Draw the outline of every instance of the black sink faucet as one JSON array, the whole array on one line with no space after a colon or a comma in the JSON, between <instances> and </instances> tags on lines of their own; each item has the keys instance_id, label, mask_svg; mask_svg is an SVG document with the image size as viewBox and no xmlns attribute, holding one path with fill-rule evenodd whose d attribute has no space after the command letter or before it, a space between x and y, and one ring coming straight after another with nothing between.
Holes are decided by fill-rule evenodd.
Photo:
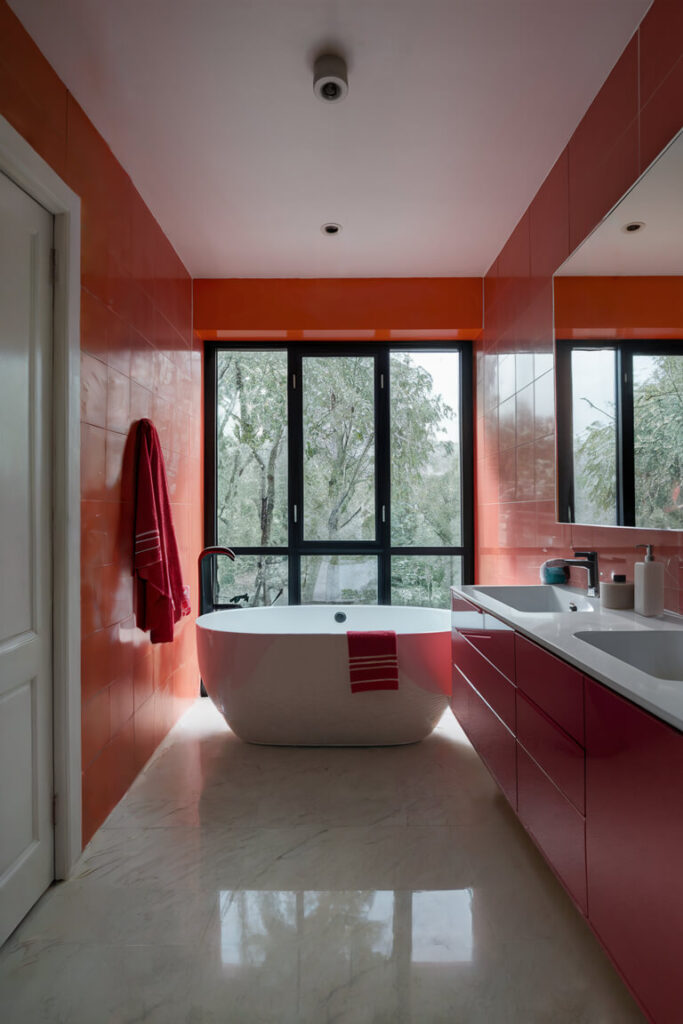
<instances>
[{"instance_id":1,"label":"black sink faucet","mask_svg":"<svg viewBox=\"0 0 683 1024\"><path fill-rule=\"evenodd\" d=\"M588 574L588 581L587 596L591 597L595 597L599 596L599 582L598 553L595 551L574 551L575 558L563 558L562 560L566 566L578 566L586 569Z\"/></svg>"}]
</instances>

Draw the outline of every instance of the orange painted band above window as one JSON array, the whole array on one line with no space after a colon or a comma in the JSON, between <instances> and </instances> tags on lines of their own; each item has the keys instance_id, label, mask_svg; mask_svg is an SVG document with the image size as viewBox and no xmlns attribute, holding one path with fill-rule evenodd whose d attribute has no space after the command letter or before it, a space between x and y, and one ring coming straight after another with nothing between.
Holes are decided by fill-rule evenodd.
<instances>
[{"instance_id":1,"label":"orange painted band above window","mask_svg":"<svg viewBox=\"0 0 683 1024\"><path fill-rule=\"evenodd\" d=\"M482 278L462 278L284 279L198 279L194 281L194 332L207 340L247 339L252 340L477 340L482 330Z\"/></svg>"}]
</instances>

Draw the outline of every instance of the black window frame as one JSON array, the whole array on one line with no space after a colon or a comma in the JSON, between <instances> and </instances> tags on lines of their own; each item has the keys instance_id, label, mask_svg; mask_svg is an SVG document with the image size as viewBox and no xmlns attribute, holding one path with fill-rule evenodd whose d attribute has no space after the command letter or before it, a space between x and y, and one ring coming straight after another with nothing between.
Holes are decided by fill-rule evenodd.
<instances>
[{"instance_id":1,"label":"black window frame","mask_svg":"<svg viewBox=\"0 0 683 1024\"><path fill-rule=\"evenodd\" d=\"M683 347L680 342L661 340L635 339L622 340L582 339L558 339L556 343L555 380L556 396L558 496L558 522L575 523L572 393L572 352L579 350L607 350L615 352L616 442L615 462L616 470L616 522L610 525L635 527L635 466L634 443L633 356L643 355L683 356Z\"/></svg>"},{"instance_id":2,"label":"black window frame","mask_svg":"<svg viewBox=\"0 0 683 1024\"><path fill-rule=\"evenodd\" d=\"M217 473L216 428L217 394L216 359L220 351L286 351L288 367L288 546L230 546L237 556L266 554L288 556L288 592L290 605L301 604L301 556L315 554L376 554L378 561L378 605L391 603L391 557L398 555L437 555L461 557L462 583L474 583L474 468L473 445L473 366L472 343L467 341L358 342L257 342L204 340L204 543L206 547L217 544ZM424 352L452 351L460 353L460 402L461 544L457 546L400 547L391 545L391 511L389 409L390 393L390 354L397 351ZM302 389L300 385L303 359L306 355L331 357L362 356L375 358L375 397L376 535L374 541L307 541L303 539L303 447ZM226 607L217 603L214 608Z\"/></svg>"}]
</instances>

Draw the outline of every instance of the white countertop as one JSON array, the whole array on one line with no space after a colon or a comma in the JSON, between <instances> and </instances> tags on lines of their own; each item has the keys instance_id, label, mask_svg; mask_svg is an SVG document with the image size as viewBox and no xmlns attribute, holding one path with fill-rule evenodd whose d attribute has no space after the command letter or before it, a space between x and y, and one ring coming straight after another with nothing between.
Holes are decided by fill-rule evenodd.
<instances>
[{"instance_id":1,"label":"white countertop","mask_svg":"<svg viewBox=\"0 0 683 1024\"><path fill-rule=\"evenodd\" d=\"M579 639L574 634L584 631L620 631L683 630L683 617L668 612L656 617L648 618L631 611L602 610L599 598L588 598L595 610L591 612L520 612L480 591L475 585L452 587L453 593L470 601L564 660L683 732L683 665L680 680L663 679L650 675ZM562 586L563 592L586 598L585 590Z\"/></svg>"}]
</instances>

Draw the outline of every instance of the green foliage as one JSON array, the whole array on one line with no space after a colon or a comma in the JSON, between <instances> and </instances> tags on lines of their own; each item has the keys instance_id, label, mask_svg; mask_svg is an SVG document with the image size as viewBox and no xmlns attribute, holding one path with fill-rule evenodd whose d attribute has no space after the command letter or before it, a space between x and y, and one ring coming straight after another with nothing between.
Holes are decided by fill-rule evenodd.
<instances>
[{"instance_id":1,"label":"green foliage","mask_svg":"<svg viewBox=\"0 0 683 1024\"><path fill-rule=\"evenodd\" d=\"M285 353L252 350L222 352L217 359L218 541L229 546L287 546L287 362ZM375 461L373 360L362 356L333 359L312 357L305 358L302 384L304 420L304 535L307 540L367 540L375 537ZM409 353L391 354L391 433L392 543L398 546L460 544L460 470L458 446L448 435L457 414L442 399L429 372L415 364ZM370 581L363 557L358 563L358 578L348 582L352 557L302 559L302 600L323 600L324 579L350 600L377 600L376 576ZM251 581L245 579L246 563L242 555L242 565L221 567L222 597L232 598L231 590L249 593L248 604L269 604L286 584L286 561L278 557L248 556ZM416 582L400 585L401 603L446 604L449 581L445 584L447 558L443 558L443 580L434 575L433 558L421 559L417 556L405 560Z\"/></svg>"},{"instance_id":2,"label":"green foliage","mask_svg":"<svg viewBox=\"0 0 683 1024\"><path fill-rule=\"evenodd\" d=\"M636 490L636 524L653 528L683 528L683 358L676 356L646 357L650 372L644 380L637 379L634 388L634 451ZM589 426L576 446L575 457L575 474L577 486L592 504L594 520L613 523L616 498L615 426L613 422L601 423L596 421ZM634 357L636 362L644 357Z\"/></svg>"}]
</instances>

